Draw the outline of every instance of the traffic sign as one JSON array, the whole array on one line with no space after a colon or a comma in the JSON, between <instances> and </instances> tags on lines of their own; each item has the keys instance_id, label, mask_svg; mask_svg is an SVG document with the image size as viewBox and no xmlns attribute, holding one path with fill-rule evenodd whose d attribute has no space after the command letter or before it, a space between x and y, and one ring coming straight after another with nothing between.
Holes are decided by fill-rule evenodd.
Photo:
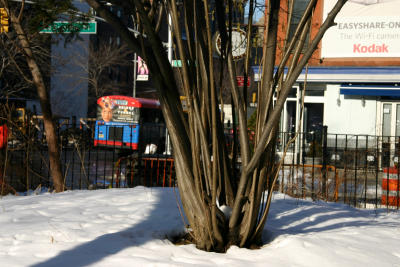
<instances>
[{"instance_id":1,"label":"traffic sign","mask_svg":"<svg viewBox=\"0 0 400 267\"><path fill-rule=\"evenodd\" d=\"M97 23L96 21L84 22L73 22L73 23L66 21L56 21L51 24L47 27L41 30L40 33L65 33L78 32L82 34L96 34L97 32Z\"/></svg>"}]
</instances>

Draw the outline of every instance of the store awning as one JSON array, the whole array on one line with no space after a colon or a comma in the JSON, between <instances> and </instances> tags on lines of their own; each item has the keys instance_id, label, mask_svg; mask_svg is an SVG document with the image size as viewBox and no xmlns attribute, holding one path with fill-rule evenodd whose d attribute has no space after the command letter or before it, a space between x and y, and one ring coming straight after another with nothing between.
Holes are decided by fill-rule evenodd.
<instances>
[{"instance_id":1,"label":"store awning","mask_svg":"<svg viewBox=\"0 0 400 267\"><path fill-rule=\"evenodd\" d=\"M307 69L307 74L305 68L297 79L297 82L303 82L306 80L309 82L338 83L358 83L356 84L365 83L398 83L400 80L400 67L396 66L382 67L336 67L332 66L322 67L316 67L314 66ZM254 74L254 81L260 81L261 76L260 74L262 70L260 66L251 66ZM287 73L287 69L285 69L285 74Z\"/></svg>"},{"instance_id":2,"label":"store awning","mask_svg":"<svg viewBox=\"0 0 400 267\"><path fill-rule=\"evenodd\" d=\"M376 85L378 86L370 85L341 85L340 90L340 94L347 95L369 96L383 96L400 97L400 86L390 85L384 86L386 85Z\"/></svg>"}]
</instances>

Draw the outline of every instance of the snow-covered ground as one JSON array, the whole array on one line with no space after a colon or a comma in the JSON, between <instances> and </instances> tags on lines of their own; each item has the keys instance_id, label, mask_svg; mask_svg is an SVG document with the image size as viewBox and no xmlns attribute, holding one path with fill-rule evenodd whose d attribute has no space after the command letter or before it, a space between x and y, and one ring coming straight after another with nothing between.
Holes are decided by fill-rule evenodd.
<instances>
[{"instance_id":1,"label":"snow-covered ground","mask_svg":"<svg viewBox=\"0 0 400 267\"><path fill-rule=\"evenodd\" d=\"M89 191L73 191L56 194L49 193L26 196L5 196L0 201L0 266L8 267L21 266L41 267L48 266L66 267L93 266L231 266L380 266L400 266L400 213L386 210L359 210L340 204L307 201L292 199L281 194L274 195L274 199L264 233L264 245L261 249L251 250L232 247L225 254L209 253L195 249L194 245L175 246L165 237L183 231L184 226L177 204L178 192L170 188L150 188L138 187L131 189L116 189Z\"/></svg>"}]
</instances>

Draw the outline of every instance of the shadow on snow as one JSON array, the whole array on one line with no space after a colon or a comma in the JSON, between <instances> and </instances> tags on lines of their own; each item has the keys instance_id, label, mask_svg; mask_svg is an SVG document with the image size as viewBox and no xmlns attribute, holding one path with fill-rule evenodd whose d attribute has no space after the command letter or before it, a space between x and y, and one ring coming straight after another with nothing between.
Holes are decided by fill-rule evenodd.
<instances>
[{"instance_id":1,"label":"shadow on snow","mask_svg":"<svg viewBox=\"0 0 400 267\"><path fill-rule=\"evenodd\" d=\"M272 242L273 240L282 235L296 235L335 230L339 230L342 228L367 226L375 223L373 219L381 213L386 213L386 211L360 210L342 204L318 202L312 202L287 198L289 199L277 199L273 201L266 225L263 232L263 240L264 245ZM81 267L96 263L107 257L111 256L127 248L141 245L151 240L165 238L160 231L160 236L155 236L147 232L153 227L148 227L152 222L163 219L161 210L165 209L166 204L176 205L176 203L165 203L162 197L172 193L172 189L161 191L159 201L154 206L149 217L130 228L119 232L102 235L91 241L62 252L56 256L43 262L32 265L30 267L45 267L64 266L67 262L68 266Z\"/></svg>"},{"instance_id":2,"label":"shadow on snow","mask_svg":"<svg viewBox=\"0 0 400 267\"><path fill-rule=\"evenodd\" d=\"M164 196L169 200L168 195L173 193L174 188L169 190L161 190L157 203L152 205L152 209L147 218L129 228L122 231L102 235L93 240L77 246L65 251L63 251L54 257L46 260L42 262L31 265L31 267L43 267L66 266L82 267L90 265L100 261L105 258L114 255L127 248L142 245L151 240L158 239L162 239L166 238L167 234L174 234L175 232L183 231L184 228L181 221L177 222L183 227L180 230L178 224L170 227L170 231L160 231L158 237L157 232L154 236L154 226L150 226L154 223L160 225L159 221L162 220L165 213L166 205L174 205L176 208L176 214L179 214L176 202L174 201L165 201ZM151 188L147 188L145 189L152 190ZM169 206L168 209L173 211ZM149 229L151 229L151 233L149 233Z\"/></svg>"},{"instance_id":3,"label":"shadow on snow","mask_svg":"<svg viewBox=\"0 0 400 267\"><path fill-rule=\"evenodd\" d=\"M374 218L387 214L387 210L362 210L351 207L344 204L320 202L321 201L313 202L288 198L286 199L278 199L273 201L263 233L263 244L268 244L281 235L297 235L322 232L342 229L347 228L368 226L377 224ZM395 227L399 227L388 223L379 222L379 226L383 224Z\"/></svg>"}]
</instances>

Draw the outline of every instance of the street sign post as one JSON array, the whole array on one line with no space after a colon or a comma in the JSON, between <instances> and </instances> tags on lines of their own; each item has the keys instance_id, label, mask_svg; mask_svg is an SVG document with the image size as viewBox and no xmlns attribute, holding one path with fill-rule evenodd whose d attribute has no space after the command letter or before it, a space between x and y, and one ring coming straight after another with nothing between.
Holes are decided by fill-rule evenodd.
<instances>
[{"instance_id":1,"label":"street sign post","mask_svg":"<svg viewBox=\"0 0 400 267\"><path fill-rule=\"evenodd\" d=\"M73 23L66 21L56 21L40 31L40 33L50 33L48 34L57 33L65 33L78 32L82 34L96 34L97 32L97 22L93 21L87 22L73 22Z\"/></svg>"}]
</instances>

